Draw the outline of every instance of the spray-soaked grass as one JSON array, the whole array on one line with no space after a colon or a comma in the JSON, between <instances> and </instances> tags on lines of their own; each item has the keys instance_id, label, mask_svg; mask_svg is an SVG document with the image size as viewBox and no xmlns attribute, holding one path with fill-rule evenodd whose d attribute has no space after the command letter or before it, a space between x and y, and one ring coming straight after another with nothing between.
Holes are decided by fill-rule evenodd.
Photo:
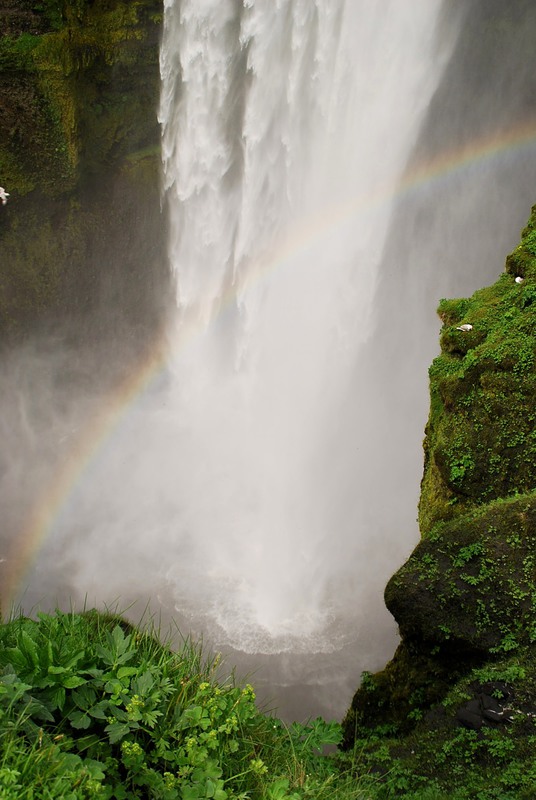
<instances>
[{"instance_id":1,"label":"spray-soaked grass","mask_svg":"<svg viewBox=\"0 0 536 800\"><path fill-rule=\"evenodd\" d=\"M318 719L306 726L287 726L257 709L253 687L237 685L232 676L224 682L214 680L219 659L205 660L199 647L186 639L177 653L159 641L154 631L140 631L116 615L57 613L52 616L39 614L37 620L19 617L0 627L0 795L3 800L113 798L160 798L164 800L241 799L297 800L301 798L367 798L354 774L341 772L337 755L320 756L322 746L339 742L341 726Z\"/></svg>"}]
</instances>

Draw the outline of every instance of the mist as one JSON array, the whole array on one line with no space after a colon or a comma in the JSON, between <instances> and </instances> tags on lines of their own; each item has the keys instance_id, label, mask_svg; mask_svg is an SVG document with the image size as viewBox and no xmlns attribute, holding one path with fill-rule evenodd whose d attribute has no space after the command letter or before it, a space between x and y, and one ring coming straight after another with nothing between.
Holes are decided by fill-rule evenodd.
<instances>
[{"instance_id":1,"label":"mist","mask_svg":"<svg viewBox=\"0 0 536 800\"><path fill-rule=\"evenodd\" d=\"M383 586L418 541L416 516L427 406L427 368L438 348L435 308L441 296L463 295L496 278L529 213L534 185L534 146L490 149L490 155L440 171L432 167L443 156L530 122L531 77L518 32L497 26L493 37L482 36L485 3L384 0L380 3L289 0L271 4L184 0L167 6L161 53L162 88L158 114L162 130L162 191L175 312L163 331L124 367L121 342L72 344L59 328L4 353L1 372L3 599L28 613L55 608L112 607L135 621L148 611L224 653L240 674L252 673L261 697L287 719L343 715L362 671L380 669L396 647L396 629L383 604ZM527 2L508 9L512 16L530 12Z\"/></svg>"}]
</instances>

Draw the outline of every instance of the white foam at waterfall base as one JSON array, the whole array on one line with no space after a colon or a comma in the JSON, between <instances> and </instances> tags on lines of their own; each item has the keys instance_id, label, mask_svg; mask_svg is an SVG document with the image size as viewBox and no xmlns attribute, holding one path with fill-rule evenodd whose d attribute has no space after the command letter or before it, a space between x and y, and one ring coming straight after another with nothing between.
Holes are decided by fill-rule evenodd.
<instances>
[{"instance_id":1,"label":"white foam at waterfall base","mask_svg":"<svg viewBox=\"0 0 536 800\"><path fill-rule=\"evenodd\" d=\"M174 538L167 536L168 581L178 609L234 647L251 652L330 651L359 636L357 610L373 601L380 609L382 588L400 550L373 556L377 531L370 527L372 498L361 498L340 513L336 481L348 460L346 452L333 453L326 435L338 415L360 347L368 337L378 263L389 218L390 200L447 55L435 36L441 0L363 2L338 0L279 0L275 2L216 0L167 2L161 54L164 192L171 226L169 258L177 280L177 318L170 361L172 385L168 402L173 443ZM354 429L359 420L338 421Z\"/></svg>"}]
</instances>

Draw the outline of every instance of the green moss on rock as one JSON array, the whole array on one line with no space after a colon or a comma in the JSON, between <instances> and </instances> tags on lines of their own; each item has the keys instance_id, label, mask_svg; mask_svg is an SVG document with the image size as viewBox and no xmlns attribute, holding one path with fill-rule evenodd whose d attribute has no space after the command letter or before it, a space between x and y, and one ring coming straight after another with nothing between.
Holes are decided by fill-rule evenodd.
<instances>
[{"instance_id":1,"label":"green moss on rock","mask_svg":"<svg viewBox=\"0 0 536 800\"><path fill-rule=\"evenodd\" d=\"M514 656L503 656L494 662L468 667L461 676L459 670L452 673L448 682L438 683L443 689L441 700L426 710L419 710L418 700L412 711L413 728L401 733L392 726L381 725L367 729L358 725L352 764L358 754L357 768L361 779L368 774L371 787L371 795L379 800L398 798L406 800L532 800L536 795L536 772L534 758L536 742L536 661L534 648L520 648ZM370 691L371 680L368 676L360 694Z\"/></svg>"},{"instance_id":2,"label":"green moss on rock","mask_svg":"<svg viewBox=\"0 0 536 800\"><path fill-rule=\"evenodd\" d=\"M58 26L51 4L33 4L42 8L41 15L56 21L52 29L38 35L22 32L3 37L0 43L0 79L2 83L0 110L3 122L0 132L0 178L15 198L46 184L48 194L56 195L72 190L86 170L93 171L156 139L158 135L156 116L159 80L158 67L159 12L161 3L150 0L135 2L107 2L102 0L92 3L62 4L61 19L63 25Z\"/></svg>"},{"instance_id":3,"label":"green moss on rock","mask_svg":"<svg viewBox=\"0 0 536 800\"><path fill-rule=\"evenodd\" d=\"M536 641L536 496L532 494L515 499L496 501L463 516L436 526L432 535L422 540L406 563L390 580L385 591L386 604L398 623L402 636L426 641L432 649L437 644L447 649L455 643L457 650L490 652L507 651Z\"/></svg>"},{"instance_id":4,"label":"green moss on rock","mask_svg":"<svg viewBox=\"0 0 536 800\"><path fill-rule=\"evenodd\" d=\"M402 641L394 657L382 672L364 678L343 724L348 749L357 744L375 775L390 773L384 796L413 797L426 785L434 798L473 798L494 787L487 796L510 800L536 797L536 776L532 761L536 737L536 206L516 250L506 259L506 269L494 285L476 292L471 298L440 301L441 353L430 368L430 412L424 445L425 460L419 508L421 540L404 566L390 579L385 592L386 604L398 623ZM496 693L500 707L495 719L489 694Z\"/></svg>"},{"instance_id":5,"label":"green moss on rock","mask_svg":"<svg viewBox=\"0 0 536 800\"><path fill-rule=\"evenodd\" d=\"M160 206L160 133L156 115L159 98L158 48L162 15L161 0L79 0L75 2L10 0L13 7L0 13L0 21L10 19L10 32L0 42L0 182L10 194L9 203L0 209L0 237L4 267L0 285L0 334L5 338L19 337L43 320L93 316L102 307L113 317L140 329L155 316L163 284L168 280ZM120 298L124 305L111 307Z\"/></svg>"},{"instance_id":6,"label":"green moss on rock","mask_svg":"<svg viewBox=\"0 0 536 800\"><path fill-rule=\"evenodd\" d=\"M379 730L386 734L403 733L411 730L422 716L422 708L429 708L443 698L455 679L480 660L457 652L452 648L447 656L444 652L438 657L439 649L423 648L421 643L408 637L402 641L391 660L382 671L374 674L363 673L359 690L355 693L351 706L343 720L344 746L348 748L354 744L355 739Z\"/></svg>"},{"instance_id":7,"label":"green moss on rock","mask_svg":"<svg viewBox=\"0 0 536 800\"><path fill-rule=\"evenodd\" d=\"M536 256L533 252L534 212L520 245L507 260L506 271L493 286L477 292L468 300L442 301L438 311L444 324L441 334L441 354L430 367L431 411L425 439L425 467L422 485L419 520L422 534L426 536L437 522L463 514L475 504L480 505L497 498L530 491L536 484L536 372L535 368L536 332ZM463 323L473 325L470 331L458 330Z\"/></svg>"}]
</instances>

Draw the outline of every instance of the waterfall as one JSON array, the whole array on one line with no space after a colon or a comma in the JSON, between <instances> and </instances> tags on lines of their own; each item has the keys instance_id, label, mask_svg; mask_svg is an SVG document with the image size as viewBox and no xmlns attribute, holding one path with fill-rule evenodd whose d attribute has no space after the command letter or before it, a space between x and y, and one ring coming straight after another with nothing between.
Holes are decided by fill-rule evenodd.
<instances>
[{"instance_id":1,"label":"waterfall","mask_svg":"<svg viewBox=\"0 0 536 800\"><path fill-rule=\"evenodd\" d=\"M359 351L370 335L378 266L398 182L450 50L438 35L442 0L377 0L166 0L161 60L162 83L160 113L165 203L170 222L169 256L177 291L177 318L171 339L167 435L173 449L171 489L173 524L166 577L176 611L200 621L217 641L247 652L329 652L360 636L360 617L372 602L381 617L381 594L386 579L397 564L398 549L387 539L373 545L374 496L337 508L339 480L360 482L359 474L341 477L349 456L329 439L328 431L357 425L355 420L340 418Z\"/></svg>"},{"instance_id":2,"label":"waterfall","mask_svg":"<svg viewBox=\"0 0 536 800\"><path fill-rule=\"evenodd\" d=\"M38 550L16 589L23 609L90 606L118 608L137 623L146 601L163 623L172 618L184 633L202 634L206 645L222 651L241 674L253 672L256 689L288 719L343 715L361 670L379 668L393 653L396 633L383 603L383 587L417 540L416 524L399 521L416 511L406 489L411 479L417 495L420 468L392 458L393 442L409 443L391 434L397 401L370 391L376 374L391 375L386 343L420 335L396 316L377 334L378 309L390 309L399 293L385 290L385 281L408 256L412 228L398 221L397 240L384 247L403 184L401 178L452 50L459 20L445 16L446 0L166 0L161 55L161 101L163 198L176 303L164 368L153 354L140 356L140 370L111 395L94 380L93 359L46 341L17 355L1 379L14 387L2 408L9 470L2 497L15 509L9 522L15 543L22 542L22 563ZM436 285L436 273L430 271L426 286ZM415 284L400 279L407 294ZM381 462L390 451L388 470Z\"/></svg>"},{"instance_id":3,"label":"waterfall","mask_svg":"<svg viewBox=\"0 0 536 800\"><path fill-rule=\"evenodd\" d=\"M2 437L0 501L3 510L0 561L4 596L27 614L55 608L109 607L138 622L146 603L164 625L172 618L184 633L203 634L205 645L221 650L240 675L253 674L256 689L287 719L344 714L362 670L380 669L393 654L397 633L383 603L383 587L417 542L416 508L422 462L421 439L428 406L426 370L438 346L436 308L439 297L463 296L497 277L533 202L536 165L533 125L532 24L518 23L533 11L529 0L508 4L446 0L166 0L161 57L162 194L177 303L164 367L151 338L133 370L131 331L83 341L63 322L3 351L0 378ZM117 254L127 226L120 207L116 245L108 263L113 272L126 269ZM111 333L118 297L105 292L103 314ZM419 160L430 163L430 171L410 172ZM133 281L143 275L142 254ZM156 279L147 266L147 286ZM115 199L123 182L111 186Z\"/></svg>"}]
</instances>

